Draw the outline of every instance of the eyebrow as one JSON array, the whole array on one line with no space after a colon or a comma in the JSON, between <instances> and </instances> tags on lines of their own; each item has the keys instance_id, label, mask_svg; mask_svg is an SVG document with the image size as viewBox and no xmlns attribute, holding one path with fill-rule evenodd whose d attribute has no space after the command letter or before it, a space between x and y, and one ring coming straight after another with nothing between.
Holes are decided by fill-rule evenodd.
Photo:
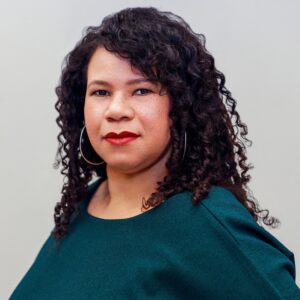
<instances>
[{"instance_id":1,"label":"eyebrow","mask_svg":"<svg viewBox=\"0 0 300 300\"><path fill-rule=\"evenodd\" d=\"M140 79L135 79L127 81L126 83L127 85L131 85L142 82L149 82L155 84L156 84L155 81L151 81L147 79L139 78ZM88 85L89 88L92 85L98 85L111 86L111 84L105 81L101 80L95 80L91 81Z\"/></svg>"}]
</instances>

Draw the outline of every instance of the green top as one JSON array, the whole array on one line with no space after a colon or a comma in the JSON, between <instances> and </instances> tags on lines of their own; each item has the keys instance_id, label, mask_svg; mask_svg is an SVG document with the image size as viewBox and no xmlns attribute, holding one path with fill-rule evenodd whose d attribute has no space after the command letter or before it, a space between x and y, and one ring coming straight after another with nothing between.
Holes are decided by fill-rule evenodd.
<instances>
[{"instance_id":1,"label":"green top","mask_svg":"<svg viewBox=\"0 0 300 300\"><path fill-rule=\"evenodd\" d=\"M300 290L295 281L295 265L294 254L272 235L256 222L248 211L229 190L220 186L212 186L204 200L194 206L191 201L191 192L185 191L167 198L165 202L139 215L123 219L104 219L92 216L87 211L87 204L103 179L99 179L88 186L88 192L81 205L83 209L72 221L69 234L57 248L54 244L54 239L50 234L31 266L9 298L11 300L38 300L121 299L229 299L256 299L300 299Z\"/></svg>"}]
</instances>

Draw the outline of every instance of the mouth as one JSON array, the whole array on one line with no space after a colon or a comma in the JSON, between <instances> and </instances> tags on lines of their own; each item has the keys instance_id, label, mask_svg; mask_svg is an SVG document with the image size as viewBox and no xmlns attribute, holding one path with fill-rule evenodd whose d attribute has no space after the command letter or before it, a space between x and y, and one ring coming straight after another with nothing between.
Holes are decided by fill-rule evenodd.
<instances>
[{"instance_id":1,"label":"mouth","mask_svg":"<svg viewBox=\"0 0 300 300\"><path fill-rule=\"evenodd\" d=\"M112 144L117 145L123 145L131 142L132 141L133 141L139 137L140 136L128 136L124 137L111 137L105 138L106 141Z\"/></svg>"},{"instance_id":2,"label":"mouth","mask_svg":"<svg viewBox=\"0 0 300 300\"><path fill-rule=\"evenodd\" d=\"M140 136L136 134L133 132L127 131L123 131L119 133L114 132L110 132L103 137L106 138L120 138L132 137L136 137Z\"/></svg>"}]
</instances>

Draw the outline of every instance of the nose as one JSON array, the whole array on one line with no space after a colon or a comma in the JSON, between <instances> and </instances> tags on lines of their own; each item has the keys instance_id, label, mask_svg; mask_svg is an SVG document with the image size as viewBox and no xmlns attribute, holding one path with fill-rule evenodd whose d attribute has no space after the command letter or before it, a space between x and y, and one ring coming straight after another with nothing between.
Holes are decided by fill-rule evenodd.
<instances>
[{"instance_id":1,"label":"nose","mask_svg":"<svg viewBox=\"0 0 300 300\"><path fill-rule=\"evenodd\" d=\"M121 93L116 93L110 97L109 103L106 109L105 114L105 118L110 121L115 120L129 119L133 118L134 114L134 112L126 96L120 92Z\"/></svg>"}]
</instances>

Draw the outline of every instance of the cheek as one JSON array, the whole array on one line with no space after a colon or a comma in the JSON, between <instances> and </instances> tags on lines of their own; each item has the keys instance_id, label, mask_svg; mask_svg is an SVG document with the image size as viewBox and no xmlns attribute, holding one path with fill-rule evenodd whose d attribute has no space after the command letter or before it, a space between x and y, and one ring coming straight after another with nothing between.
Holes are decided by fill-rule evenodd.
<instances>
[{"instance_id":1,"label":"cheek","mask_svg":"<svg viewBox=\"0 0 300 300\"><path fill-rule=\"evenodd\" d=\"M101 123L102 113L100 109L96 106L91 104L92 103L87 102L84 107L84 119L87 132L91 135L91 140L93 136L98 134L100 127Z\"/></svg>"},{"instance_id":2,"label":"cheek","mask_svg":"<svg viewBox=\"0 0 300 300\"><path fill-rule=\"evenodd\" d=\"M157 105L159 106L154 106L145 108L143 112L143 117L144 127L148 130L153 131L155 136L167 135L170 129L171 124L171 120L169 117L169 109L168 105Z\"/></svg>"}]
</instances>

